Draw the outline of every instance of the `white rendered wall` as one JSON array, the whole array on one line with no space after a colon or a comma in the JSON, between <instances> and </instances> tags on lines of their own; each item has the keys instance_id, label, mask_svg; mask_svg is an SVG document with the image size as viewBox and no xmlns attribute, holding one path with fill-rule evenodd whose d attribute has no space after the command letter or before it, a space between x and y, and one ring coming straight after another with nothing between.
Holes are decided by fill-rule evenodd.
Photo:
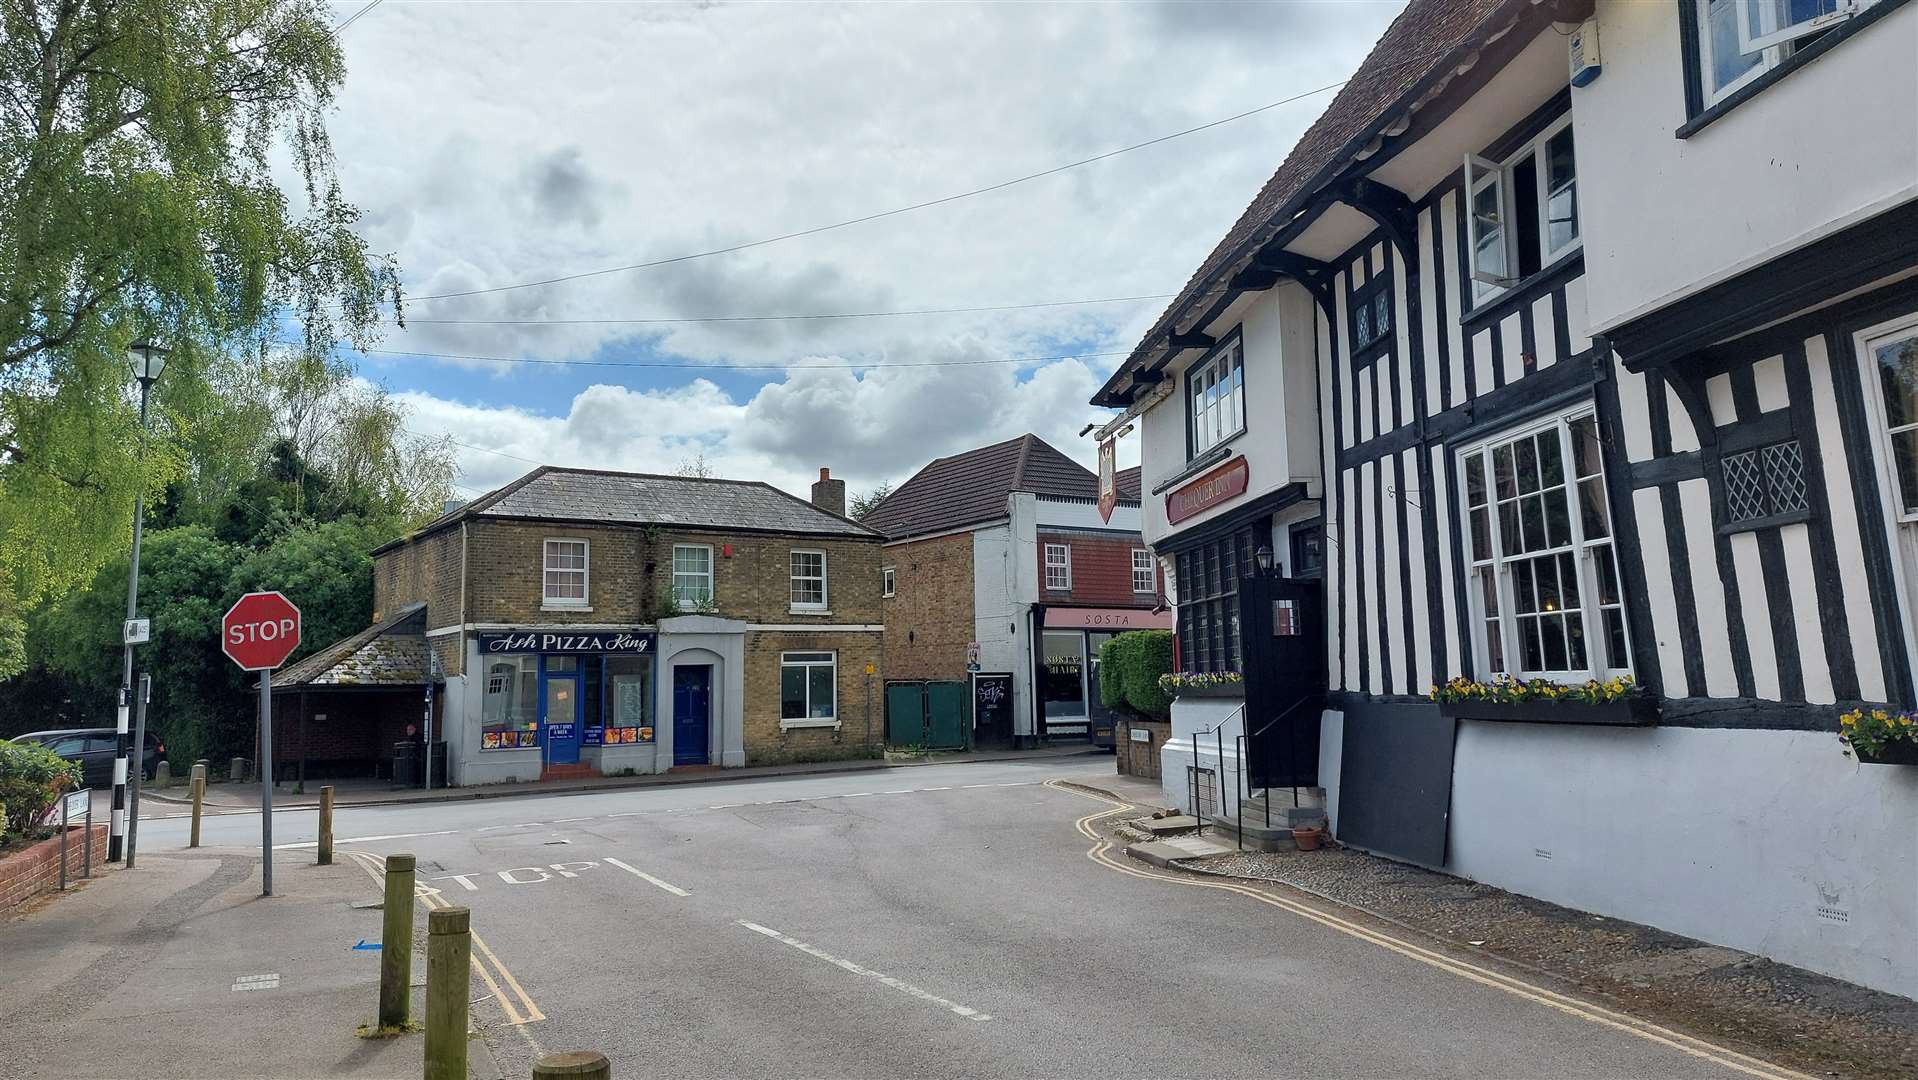
<instances>
[{"instance_id":1,"label":"white rendered wall","mask_svg":"<svg viewBox=\"0 0 1918 1080\"><path fill-rule=\"evenodd\" d=\"M1004 523L973 531L974 601L974 639L980 643L980 660L982 672L1012 672L1014 734L1031 735L1031 648L1028 631L1029 597L1021 597L1018 568L1015 562L1011 523Z\"/></svg>"},{"instance_id":2,"label":"white rendered wall","mask_svg":"<svg viewBox=\"0 0 1918 1080\"><path fill-rule=\"evenodd\" d=\"M1194 737L1196 732L1199 767L1215 770L1226 794L1225 805L1235 813L1239 766L1236 739L1243 731L1243 698L1183 698L1173 700L1171 711L1171 731L1167 741L1161 746L1162 792L1166 807L1189 808L1188 768L1193 762ZM1219 738L1211 732L1223 725L1223 756ZM1219 807L1216 803L1205 812L1216 813Z\"/></svg>"},{"instance_id":3,"label":"white rendered wall","mask_svg":"<svg viewBox=\"0 0 1918 1080\"><path fill-rule=\"evenodd\" d=\"M1910 824L1918 818L1918 769L1860 764L1844 756L1830 733L1672 728L1620 729L1465 721L1459 724L1453 780L1447 869L1459 875L1573 908L1634 921L1907 996L1918 996L1918 845ZM1337 745L1328 722L1326 745Z\"/></svg>"},{"instance_id":4,"label":"white rendered wall","mask_svg":"<svg viewBox=\"0 0 1918 1080\"><path fill-rule=\"evenodd\" d=\"M1601 0L1597 8L1604 72L1591 85L1572 91L1581 220L1585 235L1588 311L1593 329L1602 330L1816 238L1831 227L1918 197L1918 125L1912 122L1913 103L1918 100L1918 6L1895 10L1684 140L1672 134L1686 119L1678 4Z\"/></svg>"}]
</instances>

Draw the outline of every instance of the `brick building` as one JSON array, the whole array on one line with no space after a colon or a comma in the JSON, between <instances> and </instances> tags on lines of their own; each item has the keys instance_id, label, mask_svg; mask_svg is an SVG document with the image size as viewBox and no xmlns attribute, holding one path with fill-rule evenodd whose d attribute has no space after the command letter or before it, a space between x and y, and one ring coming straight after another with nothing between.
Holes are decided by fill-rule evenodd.
<instances>
[{"instance_id":1,"label":"brick building","mask_svg":"<svg viewBox=\"0 0 1918 1080\"><path fill-rule=\"evenodd\" d=\"M886 535L882 572L887 674L891 680L968 682L975 742L1028 744L1045 737L1111 739L1111 715L1098 698L1096 651L1111 634L1127 629L1171 628L1171 616L1159 609L1160 577L1157 563L1141 540L1138 469L1118 473L1119 502L1108 521L1097 511L1098 477L1033 434L930 462L872 510L862 521Z\"/></svg>"},{"instance_id":2,"label":"brick building","mask_svg":"<svg viewBox=\"0 0 1918 1080\"><path fill-rule=\"evenodd\" d=\"M283 691L322 701L326 690L407 694L415 717L426 685L438 687L438 718L452 783L466 784L867 755L881 738L877 699L882 651L879 534L845 518L844 484L822 471L809 503L762 483L543 467L375 551L375 626L305 661ZM415 659L381 664L374 654Z\"/></svg>"}]
</instances>

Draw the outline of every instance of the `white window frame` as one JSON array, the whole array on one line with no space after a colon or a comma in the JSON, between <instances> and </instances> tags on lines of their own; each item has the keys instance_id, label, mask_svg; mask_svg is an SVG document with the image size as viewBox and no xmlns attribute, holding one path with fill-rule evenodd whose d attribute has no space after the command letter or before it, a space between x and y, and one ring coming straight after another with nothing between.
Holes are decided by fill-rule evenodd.
<instances>
[{"instance_id":1,"label":"white window frame","mask_svg":"<svg viewBox=\"0 0 1918 1080\"><path fill-rule=\"evenodd\" d=\"M715 552L713 545L695 544L675 544L672 550L671 587L675 604L683 610L692 611L705 611L713 609L716 601ZM680 570L679 556L682 551L703 553L705 560L704 573ZM681 594L681 577L704 579L704 599L689 599Z\"/></svg>"},{"instance_id":2,"label":"white window frame","mask_svg":"<svg viewBox=\"0 0 1918 1080\"><path fill-rule=\"evenodd\" d=\"M1582 247L1584 236L1582 221L1575 217L1576 236L1557 249L1550 248L1550 182L1547 152L1551 140L1571 127L1573 115L1568 109L1498 163L1475 154L1463 155L1464 193L1462 211L1466 219L1468 265L1474 285L1474 305L1496 296L1520 280L1521 257L1513 172L1515 166L1529 156L1534 159L1534 181L1536 185L1540 266L1547 267ZM1503 274L1480 268L1478 257L1478 225L1475 210L1477 192L1489 186L1496 186L1501 225L1499 240L1505 263ZM1577 144L1574 136L1573 198L1576 205L1578 186Z\"/></svg>"},{"instance_id":3,"label":"white window frame","mask_svg":"<svg viewBox=\"0 0 1918 1080\"><path fill-rule=\"evenodd\" d=\"M789 611L796 613L829 613L829 577L827 553L821 549L790 549L789 554ZM816 602L794 600L792 586L797 582L818 580L820 600ZM816 555L819 560L819 572L816 576L808 574L801 575L794 563L795 556Z\"/></svg>"},{"instance_id":4,"label":"white window frame","mask_svg":"<svg viewBox=\"0 0 1918 1080\"><path fill-rule=\"evenodd\" d=\"M837 682L837 652L829 650L796 650L780 652L780 674L781 730L799 728L839 728L841 722L837 712L838 687ZM786 718L783 713L784 698L783 687L785 670L790 667L796 667L805 670L804 684L806 688L805 715L797 718ZM832 673L832 715L828 717L812 717L812 668L828 668Z\"/></svg>"},{"instance_id":5,"label":"white window frame","mask_svg":"<svg viewBox=\"0 0 1918 1080\"><path fill-rule=\"evenodd\" d=\"M1236 334L1190 368L1186 374L1185 406L1191 434L1189 459L1200 455L1243 433L1246 426L1242 337Z\"/></svg>"},{"instance_id":6,"label":"white window frame","mask_svg":"<svg viewBox=\"0 0 1918 1080\"><path fill-rule=\"evenodd\" d=\"M591 545L589 540L576 537L555 536L542 538L542 609L579 609L590 610ZM580 574L581 597L554 596L547 574ZM555 566L553 562L555 544L576 544L580 546L582 565L578 568Z\"/></svg>"},{"instance_id":7,"label":"white window frame","mask_svg":"<svg viewBox=\"0 0 1918 1080\"><path fill-rule=\"evenodd\" d=\"M1577 420L1596 417L1595 406L1585 403L1499 432L1462 448L1456 456L1456 489L1460 503L1460 539L1468 570L1468 612L1477 670L1485 677L1507 674L1522 680L1540 679L1569 685L1633 674L1630 664L1632 630L1616 540L1617 528L1609 503L1609 479L1601 463L1598 473L1578 476L1570 426ZM1469 480L1473 459L1498 447L1547 432L1558 432L1571 539L1568 545L1506 556L1500 527L1495 473L1486 476L1489 553L1474 550ZM1587 665L1584 669L1530 670L1523 667L1512 565L1557 551L1572 555L1578 577L1579 613L1586 645ZM1625 637L1625 665L1600 667L1601 648L1609 654L1610 642L1604 624L1596 549L1611 546L1619 614ZM1595 478L1600 486L1601 505L1606 509L1607 535L1595 538L1585 536L1579 485ZM1489 568L1493 575L1499 608L1496 616L1488 616L1480 575ZM1495 618L1501 637L1502 667L1492 664L1488 630Z\"/></svg>"},{"instance_id":8,"label":"white window frame","mask_svg":"<svg viewBox=\"0 0 1918 1080\"><path fill-rule=\"evenodd\" d=\"M1735 7L1742 54L1748 55L1763 49L1768 49L1820 31L1852 17L1869 4L1870 0L1841 0L1833 11L1816 16L1804 22L1785 26L1776 26L1776 7L1770 0L1756 0L1760 9L1759 25L1752 25L1753 0L1740 0Z\"/></svg>"},{"instance_id":9,"label":"white window frame","mask_svg":"<svg viewBox=\"0 0 1918 1080\"><path fill-rule=\"evenodd\" d=\"M1071 549L1068 544L1045 543L1044 548L1044 588L1049 591L1070 591L1072 584ZM1058 560L1054 558L1055 552L1059 555ZM1055 570L1059 574L1055 580Z\"/></svg>"},{"instance_id":10,"label":"white window frame","mask_svg":"<svg viewBox=\"0 0 1918 1080\"><path fill-rule=\"evenodd\" d=\"M1918 665L1918 618L1914 617L1907 545L1918 518L1918 507L1907 513L1903 505L1903 494L1894 464L1892 436L1875 354L1875 347L1909 335L1918 335L1918 313L1910 313L1858 330L1853 335L1854 354L1858 359L1858 376L1867 405L1879 491L1891 511L1882 515L1884 533L1891 557L1892 576L1899 601L1896 606L1908 661ZM1898 431L1910 430L1909 426L1900 425Z\"/></svg>"},{"instance_id":11,"label":"white window frame","mask_svg":"<svg viewBox=\"0 0 1918 1080\"><path fill-rule=\"evenodd\" d=\"M1135 594L1156 594L1156 576L1154 563L1150 548L1136 547L1131 550L1132 589Z\"/></svg>"},{"instance_id":12,"label":"white window frame","mask_svg":"<svg viewBox=\"0 0 1918 1080\"><path fill-rule=\"evenodd\" d=\"M882 597L888 598L896 596L896 569L892 566L883 566L882 571Z\"/></svg>"}]
</instances>

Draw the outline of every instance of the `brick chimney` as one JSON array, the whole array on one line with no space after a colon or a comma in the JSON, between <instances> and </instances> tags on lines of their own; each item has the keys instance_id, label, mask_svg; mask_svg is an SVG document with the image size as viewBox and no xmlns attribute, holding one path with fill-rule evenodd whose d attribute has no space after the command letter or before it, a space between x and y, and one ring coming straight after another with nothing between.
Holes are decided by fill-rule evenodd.
<instances>
[{"instance_id":1,"label":"brick chimney","mask_svg":"<svg viewBox=\"0 0 1918 1080\"><path fill-rule=\"evenodd\" d=\"M818 508L841 517L845 516L847 507L845 481L832 479L828 468L822 467L819 471L819 479L811 487L811 502Z\"/></svg>"}]
</instances>

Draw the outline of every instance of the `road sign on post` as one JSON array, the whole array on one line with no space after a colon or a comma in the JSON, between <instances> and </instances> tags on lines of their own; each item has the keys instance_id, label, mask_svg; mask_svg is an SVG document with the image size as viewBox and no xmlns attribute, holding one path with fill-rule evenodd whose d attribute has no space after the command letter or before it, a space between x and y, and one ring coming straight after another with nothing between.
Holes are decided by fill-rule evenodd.
<instances>
[{"instance_id":1,"label":"road sign on post","mask_svg":"<svg viewBox=\"0 0 1918 1080\"><path fill-rule=\"evenodd\" d=\"M272 789L274 780L271 711L271 672L288 658L300 642L301 611L278 591L250 593L237 600L222 620L222 650L243 670L260 672L260 771L262 791L262 891L264 896L272 896Z\"/></svg>"}]
</instances>

